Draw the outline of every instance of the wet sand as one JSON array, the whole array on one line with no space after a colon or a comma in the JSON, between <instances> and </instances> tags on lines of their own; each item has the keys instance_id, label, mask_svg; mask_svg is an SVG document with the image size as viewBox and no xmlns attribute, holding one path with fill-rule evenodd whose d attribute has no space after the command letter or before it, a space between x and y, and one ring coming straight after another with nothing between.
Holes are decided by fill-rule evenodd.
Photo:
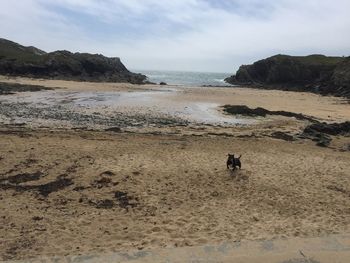
<instances>
[{"instance_id":1,"label":"wet sand","mask_svg":"<svg viewBox=\"0 0 350 263\"><path fill-rule=\"evenodd\" d=\"M345 99L334 97L327 97L309 93L262 90L241 88L199 87L163 86L151 85L141 85L102 83L96 83L50 80L41 80L21 78L7 78L0 75L0 81L5 82L38 85L53 88L60 88L53 91L49 91L33 93L24 93L3 98L12 102L33 102L37 105L52 107L54 105L59 105L80 112L108 114L112 114L116 112L136 114L146 113L151 116L180 118L201 124L218 124L230 126L242 123L252 124L252 120L224 115L220 113L220 106L227 104L238 105L245 105L251 107L261 107L271 110L282 110L309 115L324 121L337 122L345 121L350 119L349 103Z\"/></svg>"},{"instance_id":2,"label":"wet sand","mask_svg":"<svg viewBox=\"0 0 350 263\"><path fill-rule=\"evenodd\" d=\"M349 137L340 136L334 137L330 148L317 147L311 140L286 141L270 138L269 133L278 130L297 132L308 123L291 118L271 116L267 118L257 118L255 123L248 125L219 125L196 122L190 119L189 123L182 124L177 121L155 127L148 125L124 127L120 132L73 130L63 125L61 129L50 127L35 127L31 125L35 120L21 119L26 122L21 126L2 123L0 127L0 260L23 259L39 256L57 256L116 252L121 251L193 246L243 240L257 240L290 237L314 237L348 232L350 223L350 153L340 147L350 143ZM165 87L170 90L159 95L169 107L177 104L191 106L195 103L207 103L211 105L237 104L301 113L329 121L342 121L350 119L349 105L339 98L323 97L312 94L244 89ZM47 81L41 81L42 85L59 87L65 92L85 92L84 87L101 92L155 92L162 87ZM242 155L243 170L232 173L226 170L226 156L229 152ZM12 98L28 98L53 91L43 93L21 93ZM161 105L155 104L154 114L160 111ZM135 112L142 113L148 106L144 105ZM38 81L20 79L11 81L34 82ZM88 112L101 109L97 106L92 109L83 109ZM12 99L6 95L1 100ZM216 107L214 114L221 114Z\"/></svg>"}]
</instances>

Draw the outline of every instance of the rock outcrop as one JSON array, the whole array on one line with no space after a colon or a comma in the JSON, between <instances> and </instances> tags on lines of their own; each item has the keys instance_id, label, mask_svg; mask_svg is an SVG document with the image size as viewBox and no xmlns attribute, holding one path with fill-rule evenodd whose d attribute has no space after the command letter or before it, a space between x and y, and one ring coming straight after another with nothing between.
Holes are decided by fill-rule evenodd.
<instances>
[{"instance_id":1,"label":"rock outcrop","mask_svg":"<svg viewBox=\"0 0 350 263\"><path fill-rule=\"evenodd\" d=\"M72 53L68 51L58 51L47 53L34 47L25 47L11 41L4 39L0 39L0 75L32 77L55 79L72 80L85 81L126 82L138 84L142 84L146 82L146 76L130 72L122 63L119 58L109 58L102 55L83 53Z\"/></svg>"},{"instance_id":2,"label":"rock outcrop","mask_svg":"<svg viewBox=\"0 0 350 263\"><path fill-rule=\"evenodd\" d=\"M338 123L329 123L331 124L325 123L314 123L310 125L307 126L304 130L301 136L301 138L305 138L310 139L317 142L316 146L317 145L323 147L328 147L332 140L332 136L342 135L343 136L349 136L350 134L350 122L346 121L348 122Z\"/></svg>"},{"instance_id":3,"label":"rock outcrop","mask_svg":"<svg viewBox=\"0 0 350 263\"><path fill-rule=\"evenodd\" d=\"M299 56L276 55L272 57L258 61L250 65L245 65L241 66L235 75L225 79L225 81L231 84L238 85L252 86L256 88L288 90L295 91L303 91L312 92L324 95L330 95L350 97L350 57L328 57L321 55L312 55L303 57Z\"/></svg>"},{"instance_id":4,"label":"rock outcrop","mask_svg":"<svg viewBox=\"0 0 350 263\"><path fill-rule=\"evenodd\" d=\"M350 121L346 121L348 122L338 123L331 123L329 124L324 122L322 123L315 123L310 125L305 128L304 133L308 134L319 133L323 133L329 135L334 135L332 136L341 135L346 136L350 135Z\"/></svg>"},{"instance_id":5,"label":"rock outcrop","mask_svg":"<svg viewBox=\"0 0 350 263\"><path fill-rule=\"evenodd\" d=\"M16 83L6 83L0 82L0 95L11 95L16 93L17 92L34 92L44 90L53 90L53 88L43 87L45 86L32 85L28 85Z\"/></svg>"},{"instance_id":6,"label":"rock outcrop","mask_svg":"<svg viewBox=\"0 0 350 263\"><path fill-rule=\"evenodd\" d=\"M234 115L240 115L254 117L258 116L265 117L267 116L265 115L276 115L288 117L293 117L299 120L306 120L312 122L316 122L318 121L309 116L304 115L300 113L296 113L284 111L270 111L260 107L253 109L248 107L244 105L223 105L223 110L228 113Z\"/></svg>"}]
</instances>

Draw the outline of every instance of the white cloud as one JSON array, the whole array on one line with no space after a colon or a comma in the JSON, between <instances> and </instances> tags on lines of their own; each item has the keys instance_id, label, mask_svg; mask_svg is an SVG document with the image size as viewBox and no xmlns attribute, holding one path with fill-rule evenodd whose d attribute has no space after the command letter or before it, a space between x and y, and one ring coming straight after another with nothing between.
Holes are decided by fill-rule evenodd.
<instances>
[{"instance_id":1,"label":"white cloud","mask_svg":"<svg viewBox=\"0 0 350 263\"><path fill-rule=\"evenodd\" d=\"M33 45L47 50L62 49L103 53L110 56L120 56L129 68L152 69L165 69L215 71L232 71L243 63L250 63L258 59L277 53L299 54L322 53L329 55L349 55L350 39L350 17L348 13L350 6L349 0L259 0L174 0L170 1L148 0L35 0L10 1L0 0L0 32L1 36L29 45ZM98 21L100 28L89 29L89 25L76 23L76 14L85 14L93 21ZM107 32L103 35L104 27L116 28L115 33ZM118 34L123 27L129 29L131 34ZM94 37L92 30L99 30L103 37ZM57 8L69 10L73 13L57 12Z\"/></svg>"}]
</instances>

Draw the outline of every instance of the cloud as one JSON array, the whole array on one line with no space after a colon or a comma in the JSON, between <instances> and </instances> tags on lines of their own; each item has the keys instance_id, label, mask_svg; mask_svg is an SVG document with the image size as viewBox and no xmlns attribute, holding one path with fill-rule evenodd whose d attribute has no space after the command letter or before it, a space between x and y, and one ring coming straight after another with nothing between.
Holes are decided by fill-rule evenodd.
<instances>
[{"instance_id":1,"label":"cloud","mask_svg":"<svg viewBox=\"0 0 350 263\"><path fill-rule=\"evenodd\" d=\"M349 55L350 37L350 18L347 11L350 10L350 2L346 0L264 0L174 0L170 1L148 0L33 0L11 1L0 0L0 15L2 22L0 26L0 35L27 45L34 45L49 51L57 49L101 53L111 56L120 56L129 68L150 69L196 70L201 71L233 71L241 64L246 64L258 59L278 53L284 53L296 55L304 55L312 53L323 53L329 55Z\"/></svg>"}]
</instances>

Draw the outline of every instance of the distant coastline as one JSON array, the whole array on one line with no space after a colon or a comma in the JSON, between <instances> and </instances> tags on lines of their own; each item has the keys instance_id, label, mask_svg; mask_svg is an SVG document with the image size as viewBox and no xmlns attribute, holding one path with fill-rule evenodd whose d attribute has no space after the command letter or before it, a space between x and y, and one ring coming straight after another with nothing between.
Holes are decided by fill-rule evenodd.
<instances>
[{"instance_id":1,"label":"distant coastline","mask_svg":"<svg viewBox=\"0 0 350 263\"><path fill-rule=\"evenodd\" d=\"M193 86L197 87L206 86L233 86L230 84L225 82L225 78L230 77L230 73L203 72L180 71L160 70L140 70L134 69L133 72L138 72L142 74L147 76L147 77L150 82L157 83L164 82L171 85L188 86Z\"/></svg>"}]
</instances>

